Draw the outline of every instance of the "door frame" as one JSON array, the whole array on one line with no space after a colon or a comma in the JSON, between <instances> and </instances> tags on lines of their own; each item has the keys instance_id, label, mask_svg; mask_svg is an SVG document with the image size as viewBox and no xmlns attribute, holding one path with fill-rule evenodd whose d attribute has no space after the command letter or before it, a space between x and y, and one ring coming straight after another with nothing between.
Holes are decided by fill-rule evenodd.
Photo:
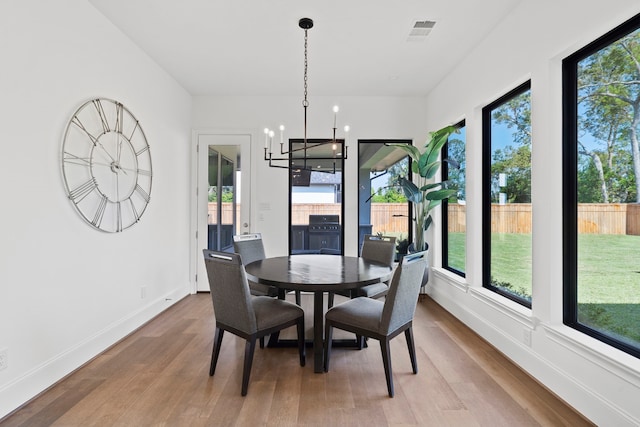
<instances>
[{"instance_id":1,"label":"door frame","mask_svg":"<svg viewBox=\"0 0 640 427\"><path fill-rule=\"evenodd\" d=\"M254 168L254 159L252 155L254 141L257 141L257 130L196 129L192 132L191 153L191 178L189 195L190 211L190 253L189 286L191 294L198 293L198 282L207 278L198 277L199 263L202 263L202 241L206 242L207 236L198 236L199 216L203 210L206 217L206 206L199 199L199 177L200 173L198 148L201 136L243 136L247 138L246 143L241 143L242 174L241 197L243 206L241 212L241 232L250 232L253 219L253 214L251 194L254 178L250 171ZM214 145L238 145L234 143L226 144L224 142Z\"/></svg>"}]
</instances>

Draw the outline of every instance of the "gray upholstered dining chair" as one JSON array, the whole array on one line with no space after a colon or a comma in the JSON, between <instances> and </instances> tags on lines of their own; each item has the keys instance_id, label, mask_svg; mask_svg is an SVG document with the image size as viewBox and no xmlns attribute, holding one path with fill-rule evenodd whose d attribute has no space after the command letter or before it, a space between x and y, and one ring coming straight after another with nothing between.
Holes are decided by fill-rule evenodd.
<instances>
[{"instance_id":1,"label":"gray upholstered dining chair","mask_svg":"<svg viewBox=\"0 0 640 427\"><path fill-rule=\"evenodd\" d=\"M396 251L396 238L389 236L381 236L365 235L361 252L361 257L366 260L378 262L393 269ZM387 283L381 282L363 287L357 289L356 296L366 296L372 298L379 298L387 294L388 290L388 280Z\"/></svg>"},{"instance_id":2,"label":"gray upholstered dining chair","mask_svg":"<svg viewBox=\"0 0 640 427\"><path fill-rule=\"evenodd\" d=\"M412 325L423 273L426 267L426 251L405 256L402 262L395 271L384 302L366 297L359 297L333 307L325 314L325 347L324 370L328 373L332 346L333 327L352 332L360 336L368 337L379 340L381 349L389 397L394 397L391 361L390 356L390 340L404 331L412 366L413 374L418 372L413 338Z\"/></svg>"},{"instance_id":3,"label":"gray upholstered dining chair","mask_svg":"<svg viewBox=\"0 0 640 427\"><path fill-rule=\"evenodd\" d=\"M361 250L361 257L366 260L380 263L393 268L394 264L396 249L396 238L391 236L365 235ZM388 280L387 283L383 282L379 282L349 291L343 292L338 292L339 294L353 298L363 296L376 299L386 295L388 291ZM332 308L334 300L334 294L330 293L328 297L328 307Z\"/></svg>"},{"instance_id":4,"label":"gray upholstered dining chair","mask_svg":"<svg viewBox=\"0 0 640 427\"><path fill-rule=\"evenodd\" d=\"M234 235L233 240L234 252L240 254L242 261L244 265L266 258L262 237L261 233L253 233L249 234ZM276 287L263 284L252 281L248 281L252 295L261 296L267 296L274 297L278 295L278 291ZM296 300L296 304L301 305L300 298L300 292L296 291L295 296Z\"/></svg>"},{"instance_id":5,"label":"gray upholstered dining chair","mask_svg":"<svg viewBox=\"0 0 640 427\"><path fill-rule=\"evenodd\" d=\"M209 374L214 376L224 332L227 331L246 340L241 395L245 396L247 392L256 341L258 339L291 326L297 325L297 331L300 365L304 367L306 357L304 335L304 311L297 305L286 301L265 296L251 296L247 279L240 255L236 254L207 250L203 251L213 305L216 327Z\"/></svg>"}]
</instances>

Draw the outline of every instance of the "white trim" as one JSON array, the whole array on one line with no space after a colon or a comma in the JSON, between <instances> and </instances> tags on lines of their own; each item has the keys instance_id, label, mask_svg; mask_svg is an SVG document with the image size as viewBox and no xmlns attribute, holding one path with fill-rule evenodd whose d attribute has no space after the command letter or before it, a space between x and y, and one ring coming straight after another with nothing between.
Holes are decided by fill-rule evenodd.
<instances>
[{"instance_id":1,"label":"white trim","mask_svg":"<svg viewBox=\"0 0 640 427\"><path fill-rule=\"evenodd\" d=\"M242 197L244 209L248 209L246 216L249 229L246 231L252 231L255 218L255 209L252 209L254 198L252 191L255 186L255 177L251 172L254 168L256 155L253 150L257 151L258 131L254 129L201 128L192 130L191 153L190 208L190 240L189 245L190 251L189 273L190 293L195 294L198 290L198 285L196 279L199 270L198 263L202 262L201 258L202 254L198 247L198 240L196 236L198 232L198 171L198 149L200 137L204 135L228 136L248 136L249 140L249 147L248 152L243 152L242 157L245 170L243 177L248 177L247 182L243 183L242 187L250 197Z\"/></svg>"},{"instance_id":2,"label":"white trim","mask_svg":"<svg viewBox=\"0 0 640 427\"><path fill-rule=\"evenodd\" d=\"M85 339L55 356L34 367L22 375L3 385L0 389L0 419L24 405L54 384L63 379L124 338L188 295L188 287L186 283L181 289L173 291L156 299L145 306L112 323L92 336Z\"/></svg>"},{"instance_id":3,"label":"white trim","mask_svg":"<svg viewBox=\"0 0 640 427\"><path fill-rule=\"evenodd\" d=\"M433 279L428 286L429 294L436 302L473 330L522 369L594 422L602 425L629 426L640 426L640 419L629 411L629 403L637 399L634 393L640 386L640 360L566 326L546 324L532 314L530 310L487 289L466 285L461 278L443 269L433 268ZM628 390L622 401L611 397L618 395L613 390ZM530 344L525 343L522 335L523 331L530 331Z\"/></svg>"},{"instance_id":4,"label":"white trim","mask_svg":"<svg viewBox=\"0 0 640 427\"><path fill-rule=\"evenodd\" d=\"M474 287L470 287L469 292L471 296L482 301L495 310L515 321L532 330L534 330L539 323L539 320L532 316L531 310L511 300L483 287L484 288Z\"/></svg>"},{"instance_id":5,"label":"white trim","mask_svg":"<svg viewBox=\"0 0 640 427\"><path fill-rule=\"evenodd\" d=\"M636 387L640 387L640 360L583 333L564 325L551 325L541 324L542 328L550 340L564 347L574 353L599 365L612 374Z\"/></svg>"}]
</instances>

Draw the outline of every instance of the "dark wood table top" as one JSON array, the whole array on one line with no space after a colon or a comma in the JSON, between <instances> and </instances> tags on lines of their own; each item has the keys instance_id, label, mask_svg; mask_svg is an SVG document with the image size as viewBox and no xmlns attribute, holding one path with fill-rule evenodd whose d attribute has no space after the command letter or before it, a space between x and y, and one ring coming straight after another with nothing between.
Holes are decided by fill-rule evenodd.
<instances>
[{"instance_id":1,"label":"dark wood table top","mask_svg":"<svg viewBox=\"0 0 640 427\"><path fill-rule=\"evenodd\" d=\"M284 287L290 290L313 291L330 291L352 289L385 280L390 276L391 270L388 266L364 260L359 257L332 255L316 255L294 255L270 258L256 261L245 266L246 273L257 282L278 287Z\"/></svg>"}]
</instances>

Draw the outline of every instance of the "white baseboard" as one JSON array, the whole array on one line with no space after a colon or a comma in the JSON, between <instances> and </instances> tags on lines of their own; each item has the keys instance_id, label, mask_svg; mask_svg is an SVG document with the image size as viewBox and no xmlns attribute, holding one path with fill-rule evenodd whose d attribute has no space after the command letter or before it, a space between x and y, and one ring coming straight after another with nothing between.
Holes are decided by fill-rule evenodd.
<instances>
[{"instance_id":1,"label":"white baseboard","mask_svg":"<svg viewBox=\"0 0 640 427\"><path fill-rule=\"evenodd\" d=\"M464 323L539 382L593 422L602 426L640 426L640 412L636 400L640 393L640 361L563 325L549 325L527 314L527 310L511 306L508 300L501 302L487 290L472 288L460 284L446 274L435 269L434 279L428 285L428 295L440 305ZM526 328L530 333L529 344L523 343L523 332Z\"/></svg>"},{"instance_id":2,"label":"white baseboard","mask_svg":"<svg viewBox=\"0 0 640 427\"><path fill-rule=\"evenodd\" d=\"M53 357L0 388L0 420L58 382L131 333L189 294L188 287L184 285L183 289L177 289L153 301L134 312L112 323L102 330Z\"/></svg>"}]
</instances>

